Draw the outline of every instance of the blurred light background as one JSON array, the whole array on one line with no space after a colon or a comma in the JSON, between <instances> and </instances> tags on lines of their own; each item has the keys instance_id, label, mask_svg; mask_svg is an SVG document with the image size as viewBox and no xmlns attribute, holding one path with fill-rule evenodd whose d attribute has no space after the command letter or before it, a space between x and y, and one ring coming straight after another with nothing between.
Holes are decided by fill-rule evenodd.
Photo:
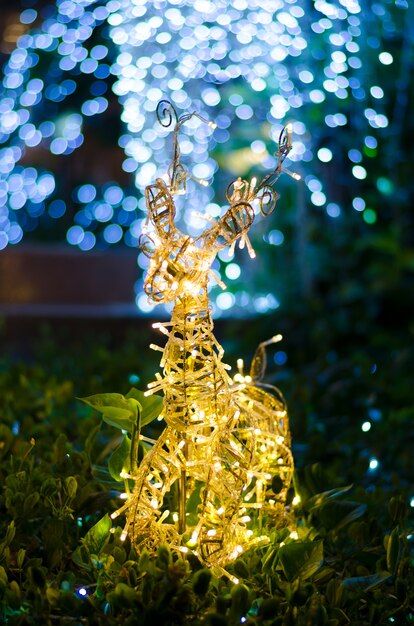
<instances>
[{"instance_id":1,"label":"blurred light background","mask_svg":"<svg viewBox=\"0 0 414 626\"><path fill-rule=\"evenodd\" d=\"M332 306L342 307L366 296L366 307L376 307L375 295L393 292L414 269L413 228L410 200L414 182L411 169L413 157L412 85L414 13L406 0L359 1L355 0L119 0L24 0L1 3L1 52L3 71L0 93L0 250L26 242L63 242L83 252L124 247L137 251L136 303L139 313L151 313L140 277L148 259L138 251L138 240L146 215L144 187L165 171L171 157L172 136L158 125L154 109L161 98L170 98L179 113L195 109L219 124L215 131L195 123L184 128L181 147L185 164L195 176L209 179L210 187L193 187L179 206L180 221L192 235L203 227L191 210L203 208L214 217L224 211L225 189L234 176L261 175L274 167L277 138L283 125L291 121L295 135L290 168L302 175L300 184L287 177L280 181L281 198L272 216L258 219L251 233L258 258L252 263L244 250L231 257L224 250L215 268L229 289L213 289L214 316L270 313L283 304L290 310L320 296Z\"/></svg>"}]
</instances>

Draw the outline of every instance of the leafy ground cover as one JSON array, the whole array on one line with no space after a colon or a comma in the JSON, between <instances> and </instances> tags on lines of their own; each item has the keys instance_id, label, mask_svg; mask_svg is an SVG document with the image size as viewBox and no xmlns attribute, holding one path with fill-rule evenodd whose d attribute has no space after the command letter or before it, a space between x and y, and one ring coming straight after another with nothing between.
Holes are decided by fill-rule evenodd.
<instances>
[{"instance_id":1,"label":"leafy ground cover","mask_svg":"<svg viewBox=\"0 0 414 626\"><path fill-rule=\"evenodd\" d=\"M147 353L148 333L128 333L114 345L108 337L91 337L62 345L48 332L24 360L7 353L0 361L0 618L4 624L50 625L55 624L150 625L203 624L214 626L242 624L275 625L351 624L356 625L409 624L414 622L413 535L410 501L414 496L412 469L413 417L411 379L414 358L410 343L398 329L364 335L347 327L330 333L330 321L319 314L318 321L297 317L284 323L285 343L278 364L269 365L269 378L284 390L290 408L297 473L289 502L285 529L269 528L270 543L247 552L230 568L241 584L215 578L192 557L182 559L161 545L156 557L135 553L128 540L120 542L120 527L111 533L110 513L119 506L120 486L108 470L108 462L122 442L123 434L95 411L75 398L105 392L127 394L131 387L144 388L158 366ZM230 364L241 354L252 355L251 338L239 322L219 328ZM259 332L270 336L274 331L274 320L264 318ZM146 434L155 438L161 425L148 422ZM295 494L302 498L296 506L292 505Z\"/></svg>"}]
</instances>

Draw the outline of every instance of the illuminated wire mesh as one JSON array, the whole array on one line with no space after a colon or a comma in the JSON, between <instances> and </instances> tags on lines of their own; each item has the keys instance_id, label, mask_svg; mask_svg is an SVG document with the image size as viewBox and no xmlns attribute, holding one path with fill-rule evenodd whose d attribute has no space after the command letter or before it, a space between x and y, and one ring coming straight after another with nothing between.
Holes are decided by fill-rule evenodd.
<instances>
[{"instance_id":1,"label":"illuminated wire mesh","mask_svg":"<svg viewBox=\"0 0 414 626\"><path fill-rule=\"evenodd\" d=\"M251 546L268 540L266 536L257 536L249 523L259 514L272 518L273 525L286 524L284 505L293 470L288 418L285 404L279 390L261 383L265 366L265 346L280 340L280 335L261 344L255 355L249 376L244 376L241 362L238 373L231 379L223 362L224 351L214 336L208 293L209 278L213 278L211 266L219 250L239 244L255 256L247 234L256 216L252 204L256 202L265 216L275 207L276 197L273 186L283 170L283 162L291 148L291 131L288 127L279 138L276 169L259 183L254 178L250 183L239 178L230 185L227 193L230 206L220 218L213 220L207 216L207 226L199 237L193 238L177 229L174 196L185 192L188 172L181 162L178 135L183 124L200 115L194 113L178 116L172 104L163 100L159 106L159 121L167 127L174 125L173 160L166 180L158 179L146 189L149 228L143 236L142 246L150 261L145 281L145 292L156 303L174 302L171 321L154 325L168 338L165 347L150 346L162 353L161 364L163 375L158 373L145 395L161 391L164 396L162 416L168 426L134 473L125 477L134 480L134 487L125 504L113 514L113 519L125 512L127 519L122 535L123 540L129 534L136 547L154 550L162 541L183 552L192 549L205 564L225 574L225 566ZM187 505L190 494L197 488L200 496L196 522L187 523ZM176 486L176 499L170 494Z\"/></svg>"}]
</instances>

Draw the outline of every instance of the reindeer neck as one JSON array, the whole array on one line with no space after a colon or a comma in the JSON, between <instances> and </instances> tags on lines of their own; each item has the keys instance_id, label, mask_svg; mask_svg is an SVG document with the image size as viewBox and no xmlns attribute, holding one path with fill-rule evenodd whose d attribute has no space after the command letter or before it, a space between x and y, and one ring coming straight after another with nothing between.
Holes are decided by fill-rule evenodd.
<instances>
[{"instance_id":1,"label":"reindeer neck","mask_svg":"<svg viewBox=\"0 0 414 626\"><path fill-rule=\"evenodd\" d=\"M164 410L166 422L178 430L186 430L189 426L210 420L212 425L217 419L221 419L228 413L231 397L229 389L230 379L222 362L223 350L214 336L207 289L203 288L197 296L184 294L178 297L172 313L168 342L165 347L162 362L164 369L163 385L165 396Z\"/></svg>"},{"instance_id":2,"label":"reindeer neck","mask_svg":"<svg viewBox=\"0 0 414 626\"><path fill-rule=\"evenodd\" d=\"M179 295L173 308L171 320L172 330L184 327L199 326L203 324L208 326L212 331L213 325L210 309L207 288L205 285L197 295L183 294Z\"/></svg>"}]
</instances>

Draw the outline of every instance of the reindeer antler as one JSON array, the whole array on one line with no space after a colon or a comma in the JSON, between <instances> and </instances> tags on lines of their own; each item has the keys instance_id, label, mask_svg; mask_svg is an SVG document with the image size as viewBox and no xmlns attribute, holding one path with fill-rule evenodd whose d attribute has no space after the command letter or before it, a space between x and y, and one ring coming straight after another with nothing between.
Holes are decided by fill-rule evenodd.
<instances>
[{"instance_id":1,"label":"reindeer antler","mask_svg":"<svg viewBox=\"0 0 414 626\"><path fill-rule=\"evenodd\" d=\"M168 169L168 173L170 181L169 187L172 194L184 193L186 188L186 181L188 177L201 184L207 184L206 181L193 177L184 167L181 163L180 158L181 154L180 152L178 138L179 132L182 126L193 117L197 117L198 119L212 128L217 128L216 124L205 118L195 111L178 116L176 109L170 101L164 99L158 103L156 111L158 122L165 128L169 128L175 119L174 131L173 150L173 160Z\"/></svg>"},{"instance_id":2,"label":"reindeer antler","mask_svg":"<svg viewBox=\"0 0 414 626\"><path fill-rule=\"evenodd\" d=\"M287 124L282 130L279 136L278 145L278 149L275 154L277 158L277 164L275 169L270 173L264 177L256 189L256 196L259 201L260 209L262 215L267 216L274 210L278 196L274 188L274 185L282 173L287 173L295 179L300 181L300 175L291 172L282 167L284 161L292 149L292 124ZM258 192L262 192L261 196Z\"/></svg>"},{"instance_id":3,"label":"reindeer antler","mask_svg":"<svg viewBox=\"0 0 414 626\"><path fill-rule=\"evenodd\" d=\"M140 240L141 250L150 260L144 288L147 294L156 302L175 300L180 290L194 290L205 284L208 278L211 266L218 251L229 245L231 253L238 240L241 249L246 246L251 257L256 257L249 240L248 232L255 218L253 202L258 199L262 215L269 215L275 207L277 196L274 185L282 172L287 172L296 178L300 177L285 170L282 165L292 146L291 125L286 126L279 135L276 168L257 185L256 177L249 182L239 178L230 183L226 191L226 195L229 205L224 215L217 219L205 218L213 224L195 239L180 231L175 222L176 213L173 195L185 191L187 177L193 178L180 162L180 152L178 138L181 127L194 116L211 127L217 126L195 111L179 115L170 101L161 99L156 112L159 123L165 128L173 127L174 136L173 159L168 171L169 184L160 178L146 188L146 200L148 208L148 219L154 229L151 235L145 232Z\"/></svg>"}]
</instances>

